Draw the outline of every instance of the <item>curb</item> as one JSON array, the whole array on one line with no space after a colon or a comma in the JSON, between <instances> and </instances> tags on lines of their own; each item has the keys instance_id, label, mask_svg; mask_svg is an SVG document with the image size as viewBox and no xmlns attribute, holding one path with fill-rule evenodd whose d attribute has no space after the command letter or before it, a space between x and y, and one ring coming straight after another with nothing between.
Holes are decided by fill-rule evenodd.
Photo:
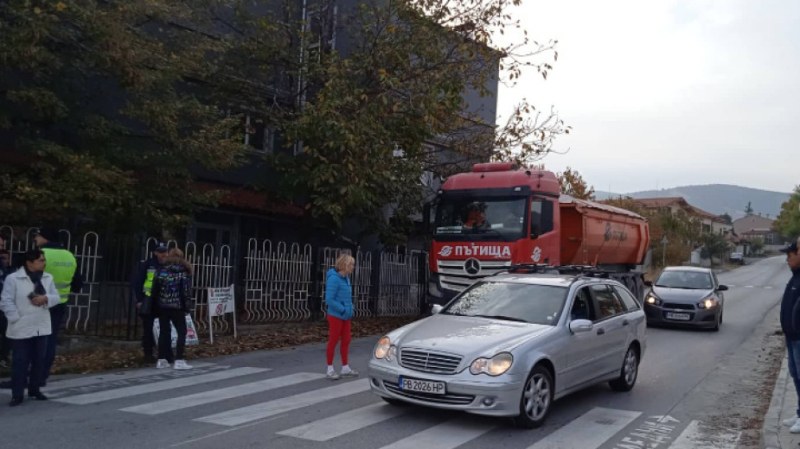
<instances>
[{"instance_id":1,"label":"curb","mask_svg":"<svg viewBox=\"0 0 800 449\"><path fill-rule=\"evenodd\" d=\"M788 378L788 365L787 367L788 358L784 357L782 362L780 371L775 384L769 408L764 418L761 435L761 447L765 449L781 449L781 445L779 436L780 432L780 416L784 405L784 401L786 394Z\"/></svg>"}]
</instances>

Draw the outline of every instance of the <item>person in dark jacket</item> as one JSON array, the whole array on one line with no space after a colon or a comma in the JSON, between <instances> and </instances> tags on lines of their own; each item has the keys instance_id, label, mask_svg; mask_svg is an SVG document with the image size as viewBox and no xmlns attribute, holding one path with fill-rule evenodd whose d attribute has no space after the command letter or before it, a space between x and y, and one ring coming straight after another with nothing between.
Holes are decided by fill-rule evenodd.
<instances>
[{"instance_id":1,"label":"person in dark jacket","mask_svg":"<svg viewBox=\"0 0 800 449\"><path fill-rule=\"evenodd\" d=\"M799 237L798 239L780 251L786 253L787 263L792 272L792 276L785 289L781 304L780 317L781 327L785 336L788 355L788 365L789 373L794 382L798 398L800 402L800 254L798 250ZM798 407L795 417L784 420L783 424L790 427L790 433L800 433L800 407Z\"/></svg>"},{"instance_id":2,"label":"person in dark jacket","mask_svg":"<svg viewBox=\"0 0 800 449\"><path fill-rule=\"evenodd\" d=\"M183 252L177 248L171 248L164 264L157 272L154 279L152 292L157 308L157 315L159 322L158 360L156 368L167 368L174 361L173 368L177 370L185 370L193 368L186 363L184 354L187 333L186 316L190 310L192 294L192 266L183 256ZM177 336L175 356L173 357L171 341L171 330L170 324L175 328Z\"/></svg>"},{"instance_id":3,"label":"person in dark jacket","mask_svg":"<svg viewBox=\"0 0 800 449\"><path fill-rule=\"evenodd\" d=\"M163 266L167 257L168 249L165 243L158 242L153 250L150 258L141 263L131 281L132 294L136 301L136 308L142 323L142 341L143 359L145 363L156 363L156 358L153 353L156 346L153 331L153 327L156 315L155 306L152 297L152 287L156 272Z\"/></svg>"},{"instance_id":4,"label":"person in dark jacket","mask_svg":"<svg viewBox=\"0 0 800 449\"><path fill-rule=\"evenodd\" d=\"M352 297L352 287L348 276L354 271L355 261L351 255L343 254L337 258L334 267L327 272L325 288L325 299L327 307L327 318L329 325L329 333L326 352L327 368L327 378L331 380L339 379L340 375L336 373L333 364L336 347L340 342L341 366L341 377L358 377L358 372L352 369L349 365L348 357L351 338L351 321L354 314L354 309Z\"/></svg>"}]
</instances>

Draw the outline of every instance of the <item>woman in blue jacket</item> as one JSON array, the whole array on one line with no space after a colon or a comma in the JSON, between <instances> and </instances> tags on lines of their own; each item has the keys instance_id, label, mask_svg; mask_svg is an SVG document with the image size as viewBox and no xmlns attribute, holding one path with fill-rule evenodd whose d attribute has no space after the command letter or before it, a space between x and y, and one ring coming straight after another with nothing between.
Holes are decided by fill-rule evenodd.
<instances>
[{"instance_id":1,"label":"woman in blue jacket","mask_svg":"<svg viewBox=\"0 0 800 449\"><path fill-rule=\"evenodd\" d=\"M339 379L340 375L334 370L333 363L336 346L341 341L340 350L342 367L341 372L341 377L353 377L358 376L358 372L349 367L348 360L349 345L351 340L351 322L354 312L351 283L348 277L353 271L355 264L354 258L346 254L342 254L336 259L335 268L328 269L325 287L325 299L327 306L327 318L329 325L329 334L327 346L327 378L333 380Z\"/></svg>"}]
</instances>

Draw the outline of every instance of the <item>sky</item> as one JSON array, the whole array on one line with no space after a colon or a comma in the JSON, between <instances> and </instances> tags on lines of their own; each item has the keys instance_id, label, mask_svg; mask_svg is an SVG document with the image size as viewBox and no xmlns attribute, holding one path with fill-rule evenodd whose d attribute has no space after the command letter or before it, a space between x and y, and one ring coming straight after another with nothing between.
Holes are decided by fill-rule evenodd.
<instances>
[{"instance_id":1,"label":"sky","mask_svg":"<svg viewBox=\"0 0 800 449\"><path fill-rule=\"evenodd\" d=\"M525 98L541 110L548 111L552 105L572 131L556 140L553 152L540 161L548 169L559 173L569 166L597 190L623 193L688 185L727 184L790 193L800 181L800 0L525 0L515 13L531 37L541 42L557 39L558 59L545 82L532 69L514 86L500 85L498 100L498 123L504 123L518 98Z\"/></svg>"}]
</instances>

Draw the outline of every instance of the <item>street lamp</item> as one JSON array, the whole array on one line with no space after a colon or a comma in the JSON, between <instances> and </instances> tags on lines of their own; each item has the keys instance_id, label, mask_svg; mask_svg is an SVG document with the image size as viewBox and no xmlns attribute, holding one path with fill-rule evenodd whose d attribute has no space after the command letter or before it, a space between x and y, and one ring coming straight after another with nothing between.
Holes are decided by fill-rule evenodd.
<instances>
[{"instance_id":1,"label":"street lamp","mask_svg":"<svg viewBox=\"0 0 800 449\"><path fill-rule=\"evenodd\" d=\"M669 242L666 235L665 234L661 240L662 247L662 267L666 267L666 247Z\"/></svg>"}]
</instances>

